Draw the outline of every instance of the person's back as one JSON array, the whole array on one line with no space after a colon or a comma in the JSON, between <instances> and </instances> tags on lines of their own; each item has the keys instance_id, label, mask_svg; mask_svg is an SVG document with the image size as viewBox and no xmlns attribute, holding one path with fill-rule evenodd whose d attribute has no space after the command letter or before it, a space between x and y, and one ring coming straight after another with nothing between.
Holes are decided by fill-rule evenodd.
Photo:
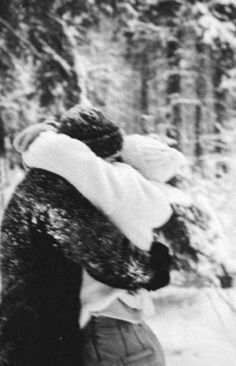
<instances>
[{"instance_id":1,"label":"person's back","mask_svg":"<svg viewBox=\"0 0 236 366\"><path fill-rule=\"evenodd\" d=\"M56 360L60 360L60 364L77 364L79 352L75 352L79 344L77 337L78 328L79 294L81 279L81 266L71 258L70 248L72 244L76 253L77 247L78 234L85 226L86 215L94 215L95 211L91 204L67 182L55 175L41 170L31 170L17 189L6 209L2 225L2 261L1 265L3 285L1 311L1 333L0 338L1 348L0 359L4 362L5 357L11 365L41 365L50 360L51 364L57 364ZM70 232L70 244L67 255L59 248L60 244L66 249L66 243L62 233ZM10 360L8 350L17 347L16 352L11 353ZM71 360L64 358L72 356ZM73 238L73 233L77 234ZM72 352L73 344L75 348Z\"/></svg>"}]
</instances>

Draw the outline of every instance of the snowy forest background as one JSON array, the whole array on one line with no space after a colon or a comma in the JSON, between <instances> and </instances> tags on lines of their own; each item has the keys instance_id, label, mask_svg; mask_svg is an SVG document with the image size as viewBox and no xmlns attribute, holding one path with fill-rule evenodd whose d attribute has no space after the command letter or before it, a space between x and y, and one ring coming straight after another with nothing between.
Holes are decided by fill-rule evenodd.
<instances>
[{"instance_id":1,"label":"snowy forest background","mask_svg":"<svg viewBox=\"0 0 236 366\"><path fill-rule=\"evenodd\" d=\"M14 187L23 174L22 164L12 145L15 134L26 126L42 120L51 115L60 116L62 112L77 103L95 105L128 133L136 133L156 135L184 153L189 162L187 179L178 185L195 203L191 206L183 209L184 232L181 225L177 235L185 237L181 245L175 248L176 265L173 269L172 285L154 295L157 306L157 317L151 320L151 324L164 345L168 366L194 365L223 366L227 360L229 366L234 366L236 357L236 297L235 292L236 270L236 193L234 187L236 179L236 0L87 0L0 0L0 162L1 166L0 185L0 204L1 214Z\"/></svg>"}]
</instances>

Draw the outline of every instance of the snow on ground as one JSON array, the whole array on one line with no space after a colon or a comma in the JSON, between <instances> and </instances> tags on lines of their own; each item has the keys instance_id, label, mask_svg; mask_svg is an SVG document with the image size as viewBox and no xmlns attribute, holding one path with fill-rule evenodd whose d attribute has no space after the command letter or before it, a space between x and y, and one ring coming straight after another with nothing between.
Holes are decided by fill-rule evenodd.
<instances>
[{"instance_id":1,"label":"snow on ground","mask_svg":"<svg viewBox=\"0 0 236 366\"><path fill-rule=\"evenodd\" d=\"M174 288L169 287L158 291L155 295L155 301L157 313L155 317L146 320L156 334L161 342L166 356L167 366L235 366L236 364L236 289L225 290L217 289L194 289Z\"/></svg>"}]
</instances>

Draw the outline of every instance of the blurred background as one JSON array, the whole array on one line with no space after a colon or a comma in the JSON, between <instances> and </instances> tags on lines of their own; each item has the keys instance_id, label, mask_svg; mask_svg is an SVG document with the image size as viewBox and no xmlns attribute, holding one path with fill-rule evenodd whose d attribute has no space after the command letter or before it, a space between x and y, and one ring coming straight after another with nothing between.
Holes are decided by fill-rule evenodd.
<instances>
[{"instance_id":1,"label":"blurred background","mask_svg":"<svg viewBox=\"0 0 236 366\"><path fill-rule=\"evenodd\" d=\"M171 286L154 294L158 316L150 322L165 348L168 366L189 365L216 366L235 365L236 355L236 297L235 293L236 255L236 194L235 190L236 172L236 0L104 0L0 0L0 205L1 215L14 188L23 176L24 172L20 158L14 150L12 143L15 135L25 127L53 115L57 118L67 109L77 103L98 107L127 133L147 134L166 142L182 151L188 160L186 178L172 183L191 198L193 202L189 207L183 206L174 223L174 235L182 239L172 244L176 261L173 269Z\"/></svg>"}]
</instances>

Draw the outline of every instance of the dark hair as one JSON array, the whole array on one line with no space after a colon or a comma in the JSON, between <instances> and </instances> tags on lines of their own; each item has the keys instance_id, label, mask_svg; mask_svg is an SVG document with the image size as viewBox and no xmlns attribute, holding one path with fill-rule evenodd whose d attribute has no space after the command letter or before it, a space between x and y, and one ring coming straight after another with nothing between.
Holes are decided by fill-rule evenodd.
<instances>
[{"instance_id":1,"label":"dark hair","mask_svg":"<svg viewBox=\"0 0 236 366\"><path fill-rule=\"evenodd\" d=\"M93 108L86 108L76 105L62 115L58 131L64 133L85 143L99 156L105 158L115 154L121 150L123 145L123 138L119 127L104 116L102 112Z\"/></svg>"}]
</instances>

